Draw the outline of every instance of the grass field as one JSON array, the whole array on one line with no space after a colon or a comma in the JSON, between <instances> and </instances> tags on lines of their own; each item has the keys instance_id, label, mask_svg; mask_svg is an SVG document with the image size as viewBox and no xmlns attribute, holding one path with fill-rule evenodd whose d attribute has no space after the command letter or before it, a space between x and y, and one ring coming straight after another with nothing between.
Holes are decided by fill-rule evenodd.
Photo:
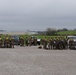
<instances>
[{"instance_id":1,"label":"grass field","mask_svg":"<svg viewBox=\"0 0 76 75\"><path fill-rule=\"evenodd\" d=\"M67 31L63 31L56 33L59 35L76 35L76 30L71 30Z\"/></svg>"},{"instance_id":2,"label":"grass field","mask_svg":"<svg viewBox=\"0 0 76 75\"><path fill-rule=\"evenodd\" d=\"M37 34L33 35L23 35L24 38L25 36L25 38L30 36L34 36L40 38L41 39L45 37L48 39L48 37L54 38L57 37L64 37L70 35L76 35L76 30L68 30L70 31L65 31L57 32L57 35L59 36L52 36L40 35Z\"/></svg>"},{"instance_id":3,"label":"grass field","mask_svg":"<svg viewBox=\"0 0 76 75\"><path fill-rule=\"evenodd\" d=\"M49 37L52 38L62 37L66 37L64 36L53 36L41 35L20 35L24 37L24 38L29 37L36 37L42 39L46 37L47 40Z\"/></svg>"}]
</instances>

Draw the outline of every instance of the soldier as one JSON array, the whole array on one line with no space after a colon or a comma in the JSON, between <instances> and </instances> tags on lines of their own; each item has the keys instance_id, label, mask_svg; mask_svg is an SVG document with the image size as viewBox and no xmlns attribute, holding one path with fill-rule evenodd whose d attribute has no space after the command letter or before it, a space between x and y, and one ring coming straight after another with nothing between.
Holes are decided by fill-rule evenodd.
<instances>
[{"instance_id":1,"label":"soldier","mask_svg":"<svg viewBox=\"0 0 76 75\"><path fill-rule=\"evenodd\" d=\"M29 41L27 37L26 36L25 43L27 47L29 45Z\"/></svg>"},{"instance_id":2,"label":"soldier","mask_svg":"<svg viewBox=\"0 0 76 75\"><path fill-rule=\"evenodd\" d=\"M43 46L43 49L45 49L44 44L45 46L45 39L43 39L45 38L41 39L41 42Z\"/></svg>"},{"instance_id":3,"label":"soldier","mask_svg":"<svg viewBox=\"0 0 76 75\"><path fill-rule=\"evenodd\" d=\"M28 37L28 46L30 46L30 37Z\"/></svg>"},{"instance_id":4,"label":"soldier","mask_svg":"<svg viewBox=\"0 0 76 75\"><path fill-rule=\"evenodd\" d=\"M52 50L53 48L53 39L50 39L50 46Z\"/></svg>"},{"instance_id":5,"label":"soldier","mask_svg":"<svg viewBox=\"0 0 76 75\"><path fill-rule=\"evenodd\" d=\"M70 39L68 37L67 39L67 48L69 48L69 43Z\"/></svg>"},{"instance_id":6,"label":"soldier","mask_svg":"<svg viewBox=\"0 0 76 75\"><path fill-rule=\"evenodd\" d=\"M56 48L57 43L55 37L53 40L53 49L57 49Z\"/></svg>"},{"instance_id":7,"label":"soldier","mask_svg":"<svg viewBox=\"0 0 76 75\"><path fill-rule=\"evenodd\" d=\"M32 46L32 41L33 43L32 37L29 37L29 46Z\"/></svg>"},{"instance_id":8,"label":"soldier","mask_svg":"<svg viewBox=\"0 0 76 75\"><path fill-rule=\"evenodd\" d=\"M11 35L9 39L10 43L10 48L14 48L14 39Z\"/></svg>"},{"instance_id":9,"label":"soldier","mask_svg":"<svg viewBox=\"0 0 76 75\"><path fill-rule=\"evenodd\" d=\"M36 47L37 43L37 37L35 37L34 40L34 44Z\"/></svg>"},{"instance_id":10,"label":"soldier","mask_svg":"<svg viewBox=\"0 0 76 75\"><path fill-rule=\"evenodd\" d=\"M47 40L45 36L44 41L44 43L43 48L46 49L47 45Z\"/></svg>"},{"instance_id":11,"label":"soldier","mask_svg":"<svg viewBox=\"0 0 76 75\"><path fill-rule=\"evenodd\" d=\"M20 46L24 46L24 38L22 37L20 37Z\"/></svg>"},{"instance_id":12,"label":"soldier","mask_svg":"<svg viewBox=\"0 0 76 75\"><path fill-rule=\"evenodd\" d=\"M43 45L44 41L45 40L41 39L41 45Z\"/></svg>"},{"instance_id":13,"label":"soldier","mask_svg":"<svg viewBox=\"0 0 76 75\"><path fill-rule=\"evenodd\" d=\"M57 44L57 49L63 49L64 47L64 40L60 37Z\"/></svg>"},{"instance_id":14,"label":"soldier","mask_svg":"<svg viewBox=\"0 0 76 75\"><path fill-rule=\"evenodd\" d=\"M75 40L71 39L69 41L69 48L72 49L73 43L73 41Z\"/></svg>"},{"instance_id":15,"label":"soldier","mask_svg":"<svg viewBox=\"0 0 76 75\"><path fill-rule=\"evenodd\" d=\"M50 42L50 37L48 37L47 44L49 50L50 48L50 44L51 40Z\"/></svg>"},{"instance_id":16,"label":"soldier","mask_svg":"<svg viewBox=\"0 0 76 75\"><path fill-rule=\"evenodd\" d=\"M3 41L1 35L0 38L0 49L2 47Z\"/></svg>"},{"instance_id":17,"label":"soldier","mask_svg":"<svg viewBox=\"0 0 76 75\"><path fill-rule=\"evenodd\" d=\"M64 49L68 49L68 44L67 40L68 42L67 38L64 38L63 42L64 40Z\"/></svg>"},{"instance_id":18,"label":"soldier","mask_svg":"<svg viewBox=\"0 0 76 75\"><path fill-rule=\"evenodd\" d=\"M60 46L59 46L61 43L61 41L57 36L56 41L56 49L60 49Z\"/></svg>"},{"instance_id":19,"label":"soldier","mask_svg":"<svg viewBox=\"0 0 76 75\"><path fill-rule=\"evenodd\" d=\"M4 46L5 48L9 48L10 47L9 38L7 34L4 39Z\"/></svg>"},{"instance_id":20,"label":"soldier","mask_svg":"<svg viewBox=\"0 0 76 75\"><path fill-rule=\"evenodd\" d=\"M31 37L31 45L34 45L34 37Z\"/></svg>"}]
</instances>

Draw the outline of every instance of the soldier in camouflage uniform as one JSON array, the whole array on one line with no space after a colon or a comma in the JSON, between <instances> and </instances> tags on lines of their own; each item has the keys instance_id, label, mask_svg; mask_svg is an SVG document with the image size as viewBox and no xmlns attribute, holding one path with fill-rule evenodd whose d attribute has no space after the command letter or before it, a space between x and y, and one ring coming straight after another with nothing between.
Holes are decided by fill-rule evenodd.
<instances>
[{"instance_id":1,"label":"soldier in camouflage uniform","mask_svg":"<svg viewBox=\"0 0 76 75\"><path fill-rule=\"evenodd\" d=\"M43 39L45 38L41 39L41 42L43 46L43 50L45 47L44 46L45 40Z\"/></svg>"},{"instance_id":2,"label":"soldier in camouflage uniform","mask_svg":"<svg viewBox=\"0 0 76 75\"><path fill-rule=\"evenodd\" d=\"M24 46L24 42L25 42L23 37L20 37L20 46Z\"/></svg>"},{"instance_id":3,"label":"soldier in camouflage uniform","mask_svg":"<svg viewBox=\"0 0 76 75\"><path fill-rule=\"evenodd\" d=\"M68 49L68 42L67 38L65 38L63 39L64 43L64 49Z\"/></svg>"},{"instance_id":4,"label":"soldier in camouflage uniform","mask_svg":"<svg viewBox=\"0 0 76 75\"><path fill-rule=\"evenodd\" d=\"M8 35L6 35L4 39L4 46L5 48L9 48L10 47L10 43Z\"/></svg>"},{"instance_id":5,"label":"soldier in camouflage uniform","mask_svg":"<svg viewBox=\"0 0 76 75\"><path fill-rule=\"evenodd\" d=\"M62 38L60 37L58 41L57 46L58 48L56 49L63 49L64 47L64 42Z\"/></svg>"},{"instance_id":6,"label":"soldier in camouflage uniform","mask_svg":"<svg viewBox=\"0 0 76 75\"><path fill-rule=\"evenodd\" d=\"M34 44L36 47L37 43L37 37L35 37L34 40Z\"/></svg>"},{"instance_id":7,"label":"soldier in camouflage uniform","mask_svg":"<svg viewBox=\"0 0 76 75\"><path fill-rule=\"evenodd\" d=\"M14 48L14 39L11 35L9 39L10 43L10 48Z\"/></svg>"},{"instance_id":8,"label":"soldier in camouflage uniform","mask_svg":"<svg viewBox=\"0 0 76 75\"><path fill-rule=\"evenodd\" d=\"M73 43L73 41L75 40L71 39L69 41L69 48L72 49Z\"/></svg>"},{"instance_id":9,"label":"soldier in camouflage uniform","mask_svg":"<svg viewBox=\"0 0 76 75\"><path fill-rule=\"evenodd\" d=\"M28 40L28 45L31 46L32 46L32 37L29 37Z\"/></svg>"},{"instance_id":10,"label":"soldier in camouflage uniform","mask_svg":"<svg viewBox=\"0 0 76 75\"><path fill-rule=\"evenodd\" d=\"M0 49L2 47L3 43L2 37L0 35Z\"/></svg>"},{"instance_id":11,"label":"soldier in camouflage uniform","mask_svg":"<svg viewBox=\"0 0 76 75\"><path fill-rule=\"evenodd\" d=\"M56 49L57 41L56 43L56 38L54 38L53 41L53 49Z\"/></svg>"},{"instance_id":12,"label":"soldier in camouflage uniform","mask_svg":"<svg viewBox=\"0 0 76 75\"><path fill-rule=\"evenodd\" d=\"M50 42L50 48L53 49L53 39L51 37Z\"/></svg>"},{"instance_id":13,"label":"soldier in camouflage uniform","mask_svg":"<svg viewBox=\"0 0 76 75\"><path fill-rule=\"evenodd\" d=\"M25 43L27 47L29 44L28 36L27 38L26 36Z\"/></svg>"},{"instance_id":14,"label":"soldier in camouflage uniform","mask_svg":"<svg viewBox=\"0 0 76 75\"><path fill-rule=\"evenodd\" d=\"M47 45L49 50L50 48L50 41L51 43L50 36L47 40Z\"/></svg>"},{"instance_id":15,"label":"soldier in camouflage uniform","mask_svg":"<svg viewBox=\"0 0 76 75\"><path fill-rule=\"evenodd\" d=\"M43 42L43 48L46 49L47 45L47 41L46 36L43 40L44 44Z\"/></svg>"}]
</instances>

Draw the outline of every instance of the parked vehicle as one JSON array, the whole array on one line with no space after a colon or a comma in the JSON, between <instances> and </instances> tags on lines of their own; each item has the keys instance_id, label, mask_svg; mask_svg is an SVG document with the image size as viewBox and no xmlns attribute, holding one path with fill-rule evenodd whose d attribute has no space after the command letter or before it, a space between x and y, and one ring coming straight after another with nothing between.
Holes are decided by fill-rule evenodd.
<instances>
[{"instance_id":1,"label":"parked vehicle","mask_svg":"<svg viewBox=\"0 0 76 75\"><path fill-rule=\"evenodd\" d=\"M14 35L12 36L14 39L14 45L20 45L20 37L18 35Z\"/></svg>"},{"instance_id":2,"label":"parked vehicle","mask_svg":"<svg viewBox=\"0 0 76 75\"><path fill-rule=\"evenodd\" d=\"M70 49L76 49L76 36L67 36L68 40L68 44Z\"/></svg>"}]
</instances>

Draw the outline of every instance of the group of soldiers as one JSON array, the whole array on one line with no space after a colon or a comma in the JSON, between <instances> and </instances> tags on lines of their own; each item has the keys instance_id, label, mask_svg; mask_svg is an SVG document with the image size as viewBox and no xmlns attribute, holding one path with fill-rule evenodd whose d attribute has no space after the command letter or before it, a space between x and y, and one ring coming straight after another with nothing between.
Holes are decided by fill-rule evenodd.
<instances>
[{"instance_id":1,"label":"group of soldiers","mask_svg":"<svg viewBox=\"0 0 76 75\"><path fill-rule=\"evenodd\" d=\"M9 38L7 34L4 38L4 40L1 35L0 37L0 48L14 48L14 37L13 39L10 35Z\"/></svg>"},{"instance_id":2,"label":"group of soldiers","mask_svg":"<svg viewBox=\"0 0 76 75\"><path fill-rule=\"evenodd\" d=\"M71 49L73 45L73 41L75 41L73 39L69 39L66 37L67 38L62 37L50 38L51 37L47 38L45 36L44 40L43 38L41 42L42 44L43 45L38 47L41 48L43 47L43 49L69 49L67 48Z\"/></svg>"},{"instance_id":3,"label":"group of soldiers","mask_svg":"<svg viewBox=\"0 0 76 75\"><path fill-rule=\"evenodd\" d=\"M5 35L3 39L1 35L0 38L0 48L14 48L14 45L21 46L21 47L24 46L32 46L32 45L36 46L37 44L37 38L36 37L32 38L34 37L27 37L25 38L21 36L20 35L19 40L14 38L14 37L6 35L6 37Z\"/></svg>"},{"instance_id":4,"label":"group of soldiers","mask_svg":"<svg viewBox=\"0 0 76 75\"><path fill-rule=\"evenodd\" d=\"M70 39L66 37L57 37L53 38L49 37L47 39L46 37L42 38L39 42L37 39L39 38L35 37L27 37L24 39L25 43L24 42L23 45L20 46L24 46L24 44L27 46L32 46L32 45L36 46L39 45L38 49L39 48L48 49L71 49L73 45L74 40L72 39ZM21 44L21 43L20 42L20 44Z\"/></svg>"},{"instance_id":5,"label":"group of soldiers","mask_svg":"<svg viewBox=\"0 0 76 75\"><path fill-rule=\"evenodd\" d=\"M37 46L37 37L26 37L23 41L23 43L21 43L22 39L20 39L20 46L33 46L31 45Z\"/></svg>"},{"instance_id":6,"label":"group of soldiers","mask_svg":"<svg viewBox=\"0 0 76 75\"><path fill-rule=\"evenodd\" d=\"M39 45L38 49L39 48L48 49L66 49L71 48L72 44L73 44L73 40L71 39L60 37L52 38L48 37L48 38L45 37L43 38L39 41L37 41L37 37L27 37L25 38L21 36L20 38L19 36L19 45L22 46L30 46L34 45L35 46ZM3 40L1 35L0 38L0 48L14 48L15 43L13 42L15 42L15 38L14 38L11 36L6 35ZM68 40L69 40L69 41L68 42Z\"/></svg>"}]
</instances>

